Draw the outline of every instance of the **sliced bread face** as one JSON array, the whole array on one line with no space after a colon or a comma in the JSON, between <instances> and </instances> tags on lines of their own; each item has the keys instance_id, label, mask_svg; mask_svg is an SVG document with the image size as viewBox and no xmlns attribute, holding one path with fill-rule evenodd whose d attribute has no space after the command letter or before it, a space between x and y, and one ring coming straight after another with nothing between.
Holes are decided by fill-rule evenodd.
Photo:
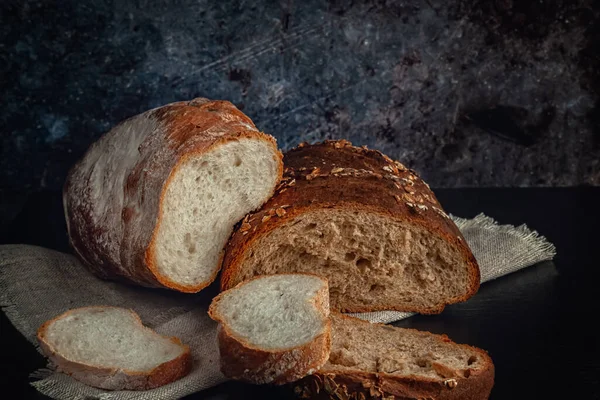
<instances>
[{"instance_id":1,"label":"sliced bread face","mask_svg":"<svg viewBox=\"0 0 600 400\"><path fill-rule=\"evenodd\" d=\"M329 355L330 341L330 330L328 298L328 286L326 280L313 275L295 274L284 274L254 278L218 295L213 301L209 309L209 316L219 323L218 335L222 373L231 378L259 384L270 383L281 384L297 380L313 372L324 364Z\"/></svg>"},{"instance_id":2,"label":"sliced bread face","mask_svg":"<svg viewBox=\"0 0 600 400\"><path fill-rule=\"evenodd\" d=\"M479 269L476 261L457 227L443 210L428 186L409 169L378 152L352 146L347 141L334 141L313 145L303 145L284 155L285 176L273 197L258 211L247 216L234 233L225 251L221 288L226 289L257 275L298 272L318 274L329 279L331 310L347 312L363 312L383 310L414 311L424 313L440 313L446 305L466 300L476 292L479 286Z\"/></svg>"},{"instance_id":3,"label":"sliced bread face","mask_svg":"<svg viewBox=\"0 0 600 400\"><path fill-rule=\"evenodd\" d=\"M295 390L302 397L311 398L320 392L325 398L350 398L355 399L392 397L397 399L474 400L484 400L489 397L494 381L494 365L487 353L481 349L454 343L444 335L438 335L420 331L370 323L354 318L332 312L332 346L329 360L314 376L306 378L298 383Z\"/></svg>"},{"instance_id":4,"label":"sliced bread face","mask_svg":"<svg viewBox=\"0 0 600 400\"><path fill-rule=\"evenodd\" d=\"M254 274L265 275L290 271L315 274L327 277L330 285L331 309L351 312L393 309L418 310L425 312L439 308L440 303L463 297L470 283L469 271L464 265L463 257L452 245L418 225L392 219L378 211L340 209L317 209L297 211L297 215L258 239L252 245L251 256L245 259L236 278L243 280L250 279Z\"/></svg>"},{"instance_id":5,"label":"sliced bread face","mask_svg":"<svg viewBox=\"0 0 600 400\"><path fill-rule=\"evenodd\" d=\"M209 152L189 157L178 166L169 179L164 195L151 253L154 257L150 259L159 277L168 285L178 287L183 291L200 286L204 283L213 281L219 269L224 247L236 223L247 213L258 208L271 196L278 179L279 160L271 142L254 138L244 138L216 146Z\"/></svg>"},{"instance_id":6,"label":"sliced bread face","mask_svg":"<svg viewBox=\"0 0 600 400\"><path fill-rule=\"evenodd\" d=\"M43 352L59 370L88 385L109 390L148 390L175 381L188 374L191 368L190 350L176 338L162 336L143 326L139 316L129 309L99 306L73 309L45 323L39 328L37 336Z\"/></svg>"}]
</instances>

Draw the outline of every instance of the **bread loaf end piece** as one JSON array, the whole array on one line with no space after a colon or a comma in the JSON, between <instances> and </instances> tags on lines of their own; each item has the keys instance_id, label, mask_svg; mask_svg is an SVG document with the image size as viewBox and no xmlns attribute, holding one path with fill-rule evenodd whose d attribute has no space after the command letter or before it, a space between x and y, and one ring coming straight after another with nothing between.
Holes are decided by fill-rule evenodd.
<instances>
[{"instance_id":1,"label":"bread loaf end piece","mask_svg":"<svg viewBox=\"0 0 600 400\"><path fill-rule=\"evenodd\" d=\"M191 101L175 103L151 110L126 120L101 137L71 170L64 189L64 206L71 243L78 255L95 273L104 278L121 279L149 287L164 287L186 292L196 292L213 282L220 266L224 246L235 223L247 213L261 206L272 194L282 172L281 155L272 137L258 131L250 119L229 102L197 99Z\"/></svg>"}]
</instances>

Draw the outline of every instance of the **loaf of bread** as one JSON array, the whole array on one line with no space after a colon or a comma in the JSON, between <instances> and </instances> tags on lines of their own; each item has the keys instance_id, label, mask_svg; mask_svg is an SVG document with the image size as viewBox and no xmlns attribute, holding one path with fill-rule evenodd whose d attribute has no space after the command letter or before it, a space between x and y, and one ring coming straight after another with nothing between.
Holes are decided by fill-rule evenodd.
<instances>
[{"instance_id":1,"label":"loaf of bread","mask_svg":"<svg viewBox=\"0 0 600 400\"><path fill-rule=\"evenodd\" d=\"M407 400L431 399L436 400L488 400L494 381L494 366L491 359L485 351L465 345L456 344L445 336L379 324L374 324L332 312L332 346L329 360L318 372L296 383L294 389L300 398L323 399L369 399L373 398Z\"/></svg>"},{"instance_id":2,"label":"loaf of bread","mask_svg":"<svg viewBox=\"0 0 600 400\"><path fill-rule=\"evenodd\" d=\"M329 279L331 309L346 312L362 312L382 310L414 311L424 313L440 313L445 305L466 300L478 290L480 277L477 263L459 230L441 207L431 190L414 172L379 152L352 146L348 141L329 141L315 145L301 145L284 155L284 177L275 194L259 211L250 214L240 223L226 247L221 284L223 291L256 275L298 272L313 273Z\"/></svg>"},{"instance_id":3,"label":"loaf of bread","mask_svg":"<svg viewBox=\"0 0 600 400\"><path fill-rule=\"evenodd\" d=\"M258 384L272 383L281 384L294 381L314 372L325 363L329 356L330 344L330 333L328 288L326 280L312 275L294 274L283 274L254 278L218 295L210 305L209 315L218 322L218 340L221 364L221 370L225 376L235 379Z\"/></svg>"},{"instance_id":4,"label":"loaf of bread","mask_svg":"<svg viewBox=\"0 0 600 400\"><path fill-rule=\"evenodd\" d=\"M162 336L143 326L139 317L131 310L114 307L86 307L71 310L45 323L39 328L37 336L43 353L50 359L57 369L88 385L109 390L145 390L155 388L177 380L188 374L192 365L189 347L182 344L177 338Z\"/></svg>"},{"instance_id":5,"label":"loaf of bread","mask_svg":"<svg viewBox=\"0 0 600 400\"><path fill-rule=\"evenodd\" d=\"M126 280L144 286L169 288L184 292L197 292L215 280L220 265L224 246L235 223L247 213L261 206L272 194L282 175L281 155L272 137L258 131L250 119L227 101L215 101L199 98L188 102L174 103L145 112L119 124L93 144L85 155L71 170L64 188L64 206L71 244L83 262L101 277Z\"/></svg>"}]
</instances>

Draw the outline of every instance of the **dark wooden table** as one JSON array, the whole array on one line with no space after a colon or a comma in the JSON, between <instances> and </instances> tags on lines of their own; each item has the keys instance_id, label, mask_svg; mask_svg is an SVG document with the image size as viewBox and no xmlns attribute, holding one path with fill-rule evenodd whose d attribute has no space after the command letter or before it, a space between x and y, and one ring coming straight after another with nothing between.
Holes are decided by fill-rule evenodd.
<instances>
[{"instance_id":1,"label":"dark wooden table","mask_svg":"<svg viewBox=\"0 0 600 400\"><path fill-rule=\"evenodd\" d=\"M545 262L483 285L477 295L465 303L448 307L441 315L412 317L394 325L448 334L454 341L471 344L488 350L496 365L496 381L491 400L546 399L600 399L600 339L595 328L600 311L597 280L600 263L600 188L515 189L444 189L435 191L445 208L457 216L472 217L481 211L503 223L519 224L525 223L545 236L557 246L558 254L554 262ZM28 243L68 251L59 193L37 193L30 196L14 220L0 228L0 243ZM0 386L4 393L11 393L10 398L43 398L28 385L28 374L45 365L45 361L35 350L12 326L4 314L0 313L0 344L2 351L0 362ZM288 398L291 394L284 388L259 387L230 382L189 397L196 399Z\"/></svg>"}]
</instances>

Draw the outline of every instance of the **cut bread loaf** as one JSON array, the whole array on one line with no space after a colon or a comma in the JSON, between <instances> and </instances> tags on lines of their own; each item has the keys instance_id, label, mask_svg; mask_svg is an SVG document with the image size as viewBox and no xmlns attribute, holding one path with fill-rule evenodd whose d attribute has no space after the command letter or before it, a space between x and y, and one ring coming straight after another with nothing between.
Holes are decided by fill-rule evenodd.
<instances>
[{"instance_id":1,"label":"cut bread loaf","mask_svg":"<svg viewBox=\"0 0 600 400\"><path fill-rule=\"evenodd\" d=\"M330 141L314 145L302 145L284 155L284 178L273 197L258 211L247 216L238 226L226 248L221 284L221 289L227 289L256 275L297 272L315 273L329 279L331 309L346 312L362 312L380 310L415 311L423 313L439 313L445 305L466 300L476 292L479 286L479 270L476 261L457 227L443 210L429 187L410 170L379 152L352 146L348 141Z\"/></svg>"},{"instance_id":2,"label":"cut bread loaf","mask_svg":"<svg viewBox=\"0 0 600 400\"><path fill-rule=\"evenodd\" d=\"M161 386L179 379L188 374L191 368L190 350L176 338L162 336L143 326L139 316L130 310L114 307L86 307L71 310L43 324L39 329L37 335L42 351L59 370L88 385L109 390L145 390Z\"/></svg>"},{"instance_id":3,"label":"cut bread loaf","mask_svg":"<svg viewBox=\"0 0 600 400\"><path fill-rule=\"evenodd\" d=\"M261 384L270 383L281 384L297 380L313 372L324 364L329 356L330 342L330 331L328 299L328 288L326 280L312 275L296 274L284 274L254 278L218 295L209 307L209 316L219 323L218 338L222 373L228 377L252 383Z\"/></svg>"},{"instance_id":4,"label":"cut bread loaf","mask_svg":"<svg viewBox=\"0 0 600 400\"><path fill-rule=\"evenodd\" d=\"M454 343L444 335L437 335L410 329L397 328L380 324L373 324L354 318L332 313L332 346L329 360L317 373L296 383L295 392L303 398L345 399L391 398L402 400L430 399L435 400L488 400L494 381L494 367L491 359L484 350Z\"/></svg>"},{"instance_id":5,"label":"cut bread loaf","mask_svg":"<svg viewBox=\"0 0 600 400\"><path fill-rule=\"evenodd\" d=\"M188 102L173 103L141 114L119 124L93 144L83 158L71 170L64 189L64 205L70 240L79 257L96 273L105 278L119 278L150 287L164 287L186 292L196 292L210 284L215 278L221 263L223 248L235 223L247 213L261 206L272 194L282 174L281 156L272 137L258 131L252 121L230 103L199 98Z\"/></svg>"}]
</instances>

